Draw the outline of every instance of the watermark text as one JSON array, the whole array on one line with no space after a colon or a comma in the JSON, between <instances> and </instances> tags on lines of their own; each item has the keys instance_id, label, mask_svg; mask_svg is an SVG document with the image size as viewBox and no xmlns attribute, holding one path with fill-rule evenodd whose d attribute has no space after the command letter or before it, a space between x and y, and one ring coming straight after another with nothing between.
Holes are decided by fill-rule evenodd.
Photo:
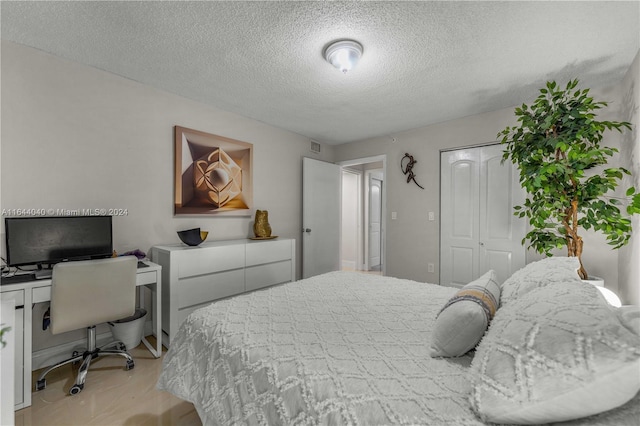
<instances>
[{"instance_id":1,"label":"watermark text","mask_svg":"<svg viewBox=\"0 0 640 426\"><path fill-rule=\"evenodd\" d=\"M127 208L80 208L76 209L58 208L3 208L1 211L2 216L11 217L26 217L49 216L127 216L129 212Z\"/></svg>"}]
</instances>

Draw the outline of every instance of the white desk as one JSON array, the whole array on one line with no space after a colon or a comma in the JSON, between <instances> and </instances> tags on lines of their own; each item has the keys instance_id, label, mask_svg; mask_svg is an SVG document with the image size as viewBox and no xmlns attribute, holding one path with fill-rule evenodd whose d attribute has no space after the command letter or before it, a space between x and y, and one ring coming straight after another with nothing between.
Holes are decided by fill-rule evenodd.
<instances>
[{"instance_id":1,"label":"white desk","mask_svg":"<svg viewBox=\"0 0 640 426\"><path fill-rule=\"evenodd\" d=\"M3 300L0 304L1 309L0 314L0 327L8 327L9 329L3 335L5 345L0 352L0 425L12 426L15 423L14 412L14 381L15 375L14 371L15 365L14 357L15 353L15 331L14 318L15 304L13 300Z\"/></svg>"},{"instance_id":2,"label":"white desk","mask_svg":"<svg viewBox=\"0 0 640 426\"><path fill-rule=\"evenodd\" d=\"M32 371L32 306L36 303L50 301L51 295L51 279L45 280L36 280L17 283L5 284L0 285L0 300L15 300L15 355L16 359L15 396L15 410L31 406L31 397L32 385L31 381ZM155 349L145 336L142 340L144 344L155 357L159 358L162 353L162 334L161 327L162 323L161 276L161 266L149 261L145 261L149 266L145 268L137 268L137 286L147 286L155 296L152 302L152 314L156 344ZM139 291L139 305L144 307L144 292Z\"/></svg>"}]
</instances>

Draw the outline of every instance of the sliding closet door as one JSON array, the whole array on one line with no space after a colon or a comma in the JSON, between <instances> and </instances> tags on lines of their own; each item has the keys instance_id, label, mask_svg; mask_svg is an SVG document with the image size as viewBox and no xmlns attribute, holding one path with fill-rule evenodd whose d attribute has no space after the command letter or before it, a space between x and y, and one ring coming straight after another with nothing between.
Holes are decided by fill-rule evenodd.
<instances>
[{"instance_id":1,"label":"sliding closet door","mask_svg":"<svg viewBox=\"0 0 640 426\"><path fill-rule=\"evenodd\" d=\"M495 270L501 282L525 264L525 249L520 243L526 232L526 221L513 216L513 206L523 202L524 193L518 182L514 167L509 163L501 164L502 147L498 145L450 151L441 153L441 219L440 284L461 287L491 269Z\"/></svg>"}]
</instances>

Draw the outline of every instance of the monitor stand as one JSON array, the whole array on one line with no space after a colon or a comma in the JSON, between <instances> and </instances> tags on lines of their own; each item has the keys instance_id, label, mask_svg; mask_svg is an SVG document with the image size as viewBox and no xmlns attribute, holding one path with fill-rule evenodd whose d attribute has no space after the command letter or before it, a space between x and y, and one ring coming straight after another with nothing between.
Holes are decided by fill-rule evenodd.
<instances>
[{"instance_id":1,"label":"monitor stand","mask_svg":"<svg viewBox=\"0 0 640 426\"><path fill-rule=\"evenodd\" d=\"M35 277L36 280L47 279L51 279L52 277L52 268L43 268L39 267L34 273Z\"/></svg>"}]
</instances>

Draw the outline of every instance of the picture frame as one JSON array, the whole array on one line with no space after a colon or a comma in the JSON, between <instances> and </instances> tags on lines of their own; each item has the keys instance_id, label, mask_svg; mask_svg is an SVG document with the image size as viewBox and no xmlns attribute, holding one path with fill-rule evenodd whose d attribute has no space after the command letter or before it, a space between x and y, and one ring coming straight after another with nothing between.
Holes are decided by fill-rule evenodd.
<instances>
[{"instance_id":1,"label":"picture frame","mask_svg":"<svg viewBox=\"0 0 640 426\"><path fill-rule=\"evenodd\" d=\"M174 215L203 215L250 216L253 202L252 166L253 162L253 144L180 126L174 126Z\"/></svg>"}]
</instances>

